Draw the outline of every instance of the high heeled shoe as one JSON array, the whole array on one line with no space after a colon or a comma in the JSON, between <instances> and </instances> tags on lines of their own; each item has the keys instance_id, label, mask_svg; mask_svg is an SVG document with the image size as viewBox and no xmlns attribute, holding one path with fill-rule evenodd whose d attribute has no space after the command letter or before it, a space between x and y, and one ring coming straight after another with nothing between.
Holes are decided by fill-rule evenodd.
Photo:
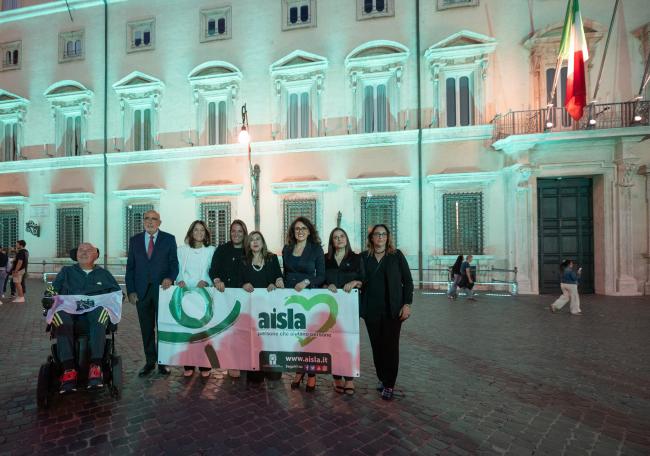
<instances>
[{"instance_id":1,"label":"high heeled shoe","mask_svg":"<svg viewBox=\"0 0 650 456\"><path fill-rule=\"evenodd\" d=\"M291 389L298 389L300 386L304 378L305 374L304 372L302 373L300 373L296 381L296 379L293 380L290 385L291 387Z\"/></svg>"},{"instance_id":2,"label":"high heeled shoe","mask_svg":"<svg viewBox=\"0 0 650 456\"><path fill-rule=\"evenodd\" d=\"M316 382L315 377L308 377L310 378L314 378L314 383L313 385L309 385L309 380L307 381L305 389L306 392L314 392L316 388Z\"/></svg>"}]
</instances>

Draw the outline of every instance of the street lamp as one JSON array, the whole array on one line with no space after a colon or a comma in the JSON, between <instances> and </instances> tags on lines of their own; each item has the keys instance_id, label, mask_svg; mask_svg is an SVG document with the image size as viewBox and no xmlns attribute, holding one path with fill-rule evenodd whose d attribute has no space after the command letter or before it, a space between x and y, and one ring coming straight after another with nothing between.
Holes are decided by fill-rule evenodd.
<instances>
[{"instance_id":1,"label":"street lamp","mask_svg":"<svg viewBox=\"0 0 650 456\"><path fill-rule=\"evenodd\" d=\"M251 181L251 196L254 208L254 222L255 230L260 230L259 186L260 168L258 164L252 165L251 146L251 140L249 132L249 128L246 104L244 104L241 109L242 121L242 127L238 139L240 144L247 145L249 170L249 174Z\"/></svg>"}]
</instances>

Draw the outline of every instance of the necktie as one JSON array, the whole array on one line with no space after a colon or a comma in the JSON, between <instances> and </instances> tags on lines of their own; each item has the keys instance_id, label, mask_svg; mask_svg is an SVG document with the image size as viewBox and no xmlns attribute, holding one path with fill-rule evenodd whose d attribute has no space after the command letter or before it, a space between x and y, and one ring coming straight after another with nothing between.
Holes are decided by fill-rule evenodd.
<instances>
[{"instance_id":1,"label":"necktie","mask_svg":"<svg viewBox=\"0 0 650 456\"><path fill-rule=\"evenodd\" d=\"M153 236L150 236L147 250L147 255L149 259L150 259L153 253L154 247L154 240Z\"/></svg>"}]
</instances>

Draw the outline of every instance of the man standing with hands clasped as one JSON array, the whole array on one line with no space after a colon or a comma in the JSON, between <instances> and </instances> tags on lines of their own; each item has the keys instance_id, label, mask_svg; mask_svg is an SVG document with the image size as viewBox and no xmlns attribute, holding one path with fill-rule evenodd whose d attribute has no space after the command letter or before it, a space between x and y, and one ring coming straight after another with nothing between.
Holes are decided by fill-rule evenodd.
<instances>
[{"instance_id":1,"label":"man standing with hands clasped","mask_svg":"<svg viewBox=\"0 0 650 456\"><path fill-rule=\"evenodd\" d=\"M177 247L174 235L159 230L161 220L158 212L151 210L144 213L144 232L137 234L130 239L125 280L129 301L136 306L141 330L146 363L139 373L140 378L149 375L155 368L157 361L156 327L158 306L159 286L167 290L173 283L173 278L178 276L179 267L177 255ZM159 365L158 369L160 374L167 375L171 372L167 366Z\"/></svg>"}]
</instances>

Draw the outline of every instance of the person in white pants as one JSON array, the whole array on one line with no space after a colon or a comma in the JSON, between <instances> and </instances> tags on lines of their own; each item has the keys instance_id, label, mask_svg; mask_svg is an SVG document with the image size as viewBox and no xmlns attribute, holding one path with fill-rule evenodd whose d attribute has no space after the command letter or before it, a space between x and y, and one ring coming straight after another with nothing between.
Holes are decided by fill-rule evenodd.
<instances>
[{"instance_id":1,"label":"person in white pants","mask_svg":"<svg viewBox=\"0 0 650 456\"><path fill-rule=\"evenodd\" d=\"M579 268L576 273L574 270L574 264L572 260L566 260L560 265L561 273L561 289L563 294L550 305L550 310L554 313L560 310L568 302L570 302L570 311L571 315L581 316L580 300L578 290L578 283L582 268Z\"/></svg>"}]
</instances>

